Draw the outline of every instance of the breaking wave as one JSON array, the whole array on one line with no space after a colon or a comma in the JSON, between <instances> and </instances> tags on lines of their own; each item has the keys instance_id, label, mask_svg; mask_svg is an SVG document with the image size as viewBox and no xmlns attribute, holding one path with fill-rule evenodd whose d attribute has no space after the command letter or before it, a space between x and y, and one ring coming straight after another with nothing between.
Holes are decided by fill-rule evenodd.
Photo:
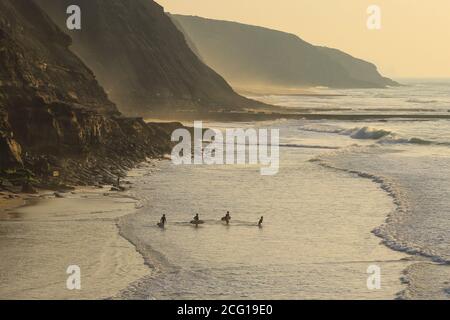
<instances>
[{"instance_id":1,"label":"breaking wave","mask_svg":"<svg viewBox=\"0 0 450 320\"><path fill-rule=\"evenodd\" d=\"M336 134L348 136L353 139L360 140L375 140L381 144L405 144L428 145L450 146L450 142L442 142L432 141L416 137L406 138L400 136L394 132L387 130L368 127L358 127L350 129L341 128L337 127L325 126L305 126L300 128L300 130L305 131L312 132Z\"/></svg>"},{"instance_id":2,"label":"breaking wave","mask_svg":"<svg viewBox=\"0 0 450 320\"><path fill-rule=\"evenodd\" d=\"M327 126L315 126L317 127L309 126L305 126L300 128L300 130L305 131L323 133L329 133L336 134L345 135L349 136L354 139L366 139L377 140L392 134L392 132L386 130L380 129L376 129L368 127L355 128L349 129Z\"/></svg>"},{"instance_id":3,"label":"breaking wave","mask_svg":"<svg viewBox=\"0 0 450 320\"><path fill-rule=\"evenodd\" d=\"M299 148L318 149L331 149L329 150L339 149L339 147L334 146L316 145L295 144L280 144L280 147L295 148Z\"/></svg>"},{"instance_id":4,"label":"breaking wave","mask_svg":"<svg viewBox=\"0 0 450 320\"><path fill-rule=\"evenodd\" d=\"M409 99L405 101L409 103L426 104L436 103L439 101L435 100L429 100L413 99Z\"/></svg>"},{"instance_id":5,"label":"breaking wave","mask_svg":"<svg viewBox=\"0 0 450 320\"><path fill-rule=\"evenodd\" d=\"M343 133L350 136L351 138L356 139L364 139L377 140L390 135L392 134L392 132L380 129L375 129L368 127L364 127L362 128L357 128L344 131Z\"/></svg>"}]
</instances>

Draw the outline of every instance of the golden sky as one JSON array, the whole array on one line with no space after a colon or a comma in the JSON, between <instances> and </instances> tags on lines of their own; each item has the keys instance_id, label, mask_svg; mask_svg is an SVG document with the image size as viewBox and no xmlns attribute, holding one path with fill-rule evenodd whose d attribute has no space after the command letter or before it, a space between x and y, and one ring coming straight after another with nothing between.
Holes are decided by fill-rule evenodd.
<instances>
[{"instance_id":1,"label":"golden sky","mask_svg":"<svg viewBox=\"0 0 450 320\"><path fill-rule=\"evenodd\" d=\"M305 40L314 44L337 48L355 56L375 63L384 75L392 77L450 77L450 0L276 0L155 0L169 12L196 15L216 19L228 20L267 27L296 34ZM367 25L367 8L371 5L378 5L381 9L381 30L368 30Z\"/></svg>"}]
</instances>

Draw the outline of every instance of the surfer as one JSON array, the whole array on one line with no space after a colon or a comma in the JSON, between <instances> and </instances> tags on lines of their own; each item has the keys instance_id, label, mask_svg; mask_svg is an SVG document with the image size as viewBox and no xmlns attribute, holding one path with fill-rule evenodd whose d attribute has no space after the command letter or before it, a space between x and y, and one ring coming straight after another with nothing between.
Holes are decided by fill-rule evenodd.
<instances>
[{"instance_id":1,"label":"surfer","mask_svg":"<svg viewBox=\"0 0 450 320\"><path fill-rule=\"evenodd\" d=\"M166 216L164 213L163 215L160 220L161 221L157 224L160 228L164 228L167 221Z\"/></svg>"},{"instance_id":2,"label":"surfer","mask_svg":"<svg viewBox=\"0 0 450 320\"><path fill-rule=\"evenodd\" d=\"M231 219L230 213L228 210L226 214L222 219L222 221L225 221L228 226Z\"/></svg>"},{"instance_id":3,"label":"surfer","mask_svg":"<svg viewBox=\"0 0 450 320\"><path fill-rule=\"evenodd\" d=\"M259 221L258 224L259 227L263 227L262 226L264 220L264 217L262 216Z\"/></svg>"},{"instance_id":4,"label":"surfer","mask_svg":"<svg viewBox=\"0 0 450 320\"><path fill-rule=\"evenodd\" d=\"M192 221L191 220L191 224L195 225L196 229L199 225L199 224L203 224L203 221L200 220L198 212L194 217Z\"/></svg>"}]
</instances>

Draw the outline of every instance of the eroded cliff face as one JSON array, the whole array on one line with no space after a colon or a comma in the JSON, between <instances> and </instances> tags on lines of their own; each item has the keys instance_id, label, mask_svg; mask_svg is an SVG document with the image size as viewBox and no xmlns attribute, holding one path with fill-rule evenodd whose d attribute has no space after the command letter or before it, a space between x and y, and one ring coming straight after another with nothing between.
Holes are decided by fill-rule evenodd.
<instances>
[{"instance_id":1,"label":"eroded cliff face","mask_svg":"<svg viewBox=\"0 0 450 320\"><path fill-rule=\"evenodd\" d=\"M0 112L0 168L6 168L19 167L23 166L22 157L22 152L21 147L14 138L11 128L8 121L7 113L2 110Z\"/></svg>"},{"instance_id":2,"label":"eroded cliff face","mask_svg":"<svg viewBox=\"0 0 450 320\"><path fill-rule=\"evenodd\" d=\"M120 110L129 114L145 116L157 113L169 113L179 110L199 110L236 109L260 106L257 102L246 99L236 94L223 78L203 63L190 49L183 35L164 12L163 8L152 0L35 0L46 11L59 26L73 38L73 50L94 72L112 100L119 106ZM79 5L82 15L82 30L69 31L66 26L67 15L66 10L69 5Z\"/></svg>"},{"instance_id":3,"label":"eroded cliff face","mask_svg":"<svg viewBox=\"0 0 450 320\"><path fill-rule=\"evenodd\" d=\"M76 55L68 49L72 39L59 29L41 9L30 0L1 0L0 5L0 173L7 177L12 177L19 183L18 171L25 172L32 177L37 184L56 185L63 183L78 184L89 184L111 182L126 169L149 156L158 156L170 150L170 125L149 125L139 118L133 119L123 117L98 83L93 74Z\"/></svg>"}]
</instances>

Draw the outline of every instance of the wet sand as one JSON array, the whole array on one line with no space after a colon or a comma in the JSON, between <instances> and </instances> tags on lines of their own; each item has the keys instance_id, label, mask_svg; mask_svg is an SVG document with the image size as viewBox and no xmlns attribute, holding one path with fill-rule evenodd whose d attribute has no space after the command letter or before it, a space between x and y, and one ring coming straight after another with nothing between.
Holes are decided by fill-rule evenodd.
<instances>
[{"instance_id":1,"label":"wet sand","mask_svg":"<svg viewBox=\"0 0 450 320\"><path fill-rule=\"evenodd\" d=\"M0 212L5 212L3 211L11 210L18 207L23 206L25 203L25 199L24 201L23 197L19 196L13 198L9 198L7 197L11 194L2 193L7 196L0 198Z\"/></svg>"},{"instance_id":2,"label":"wet sand","mask_svg":"<svg viewBox=\"0 0 450 320\"><path fill-rule=\"evenodd\" d=\"M111 298L130 283L142 277L150 274L150 269L144 265L143 259L131 244L119 235L116 223L120 217L134 212L139 205L137 201L126 196L101 189L88 188L71 193L64 194L64 198L58 198L50 194L28 199L24 206L22 198L0 201L0 299L102 299ZM81 269L81 290L68 290L66 283L68 277L67 268L72 265L78 265Z\"/></svg>"}]
</instances>

